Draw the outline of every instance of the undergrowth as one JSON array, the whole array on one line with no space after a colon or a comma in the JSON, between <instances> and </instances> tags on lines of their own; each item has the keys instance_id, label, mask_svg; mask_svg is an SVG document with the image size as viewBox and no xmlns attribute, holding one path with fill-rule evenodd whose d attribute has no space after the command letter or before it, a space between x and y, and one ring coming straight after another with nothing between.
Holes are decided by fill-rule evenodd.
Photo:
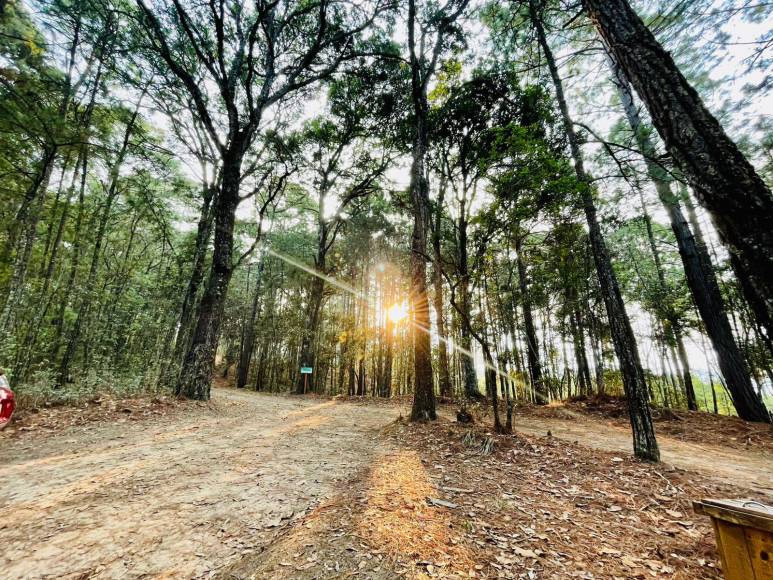
<instances>
[{"instance_id":1,"label":"undergrowth","mask_svg":"<svg viewBox=\"0 0 773 580\"><path fill-rule=\"evenodd\" d=\"M68 405L74 405L106 395L118 398L129 398L142 395L166 394L165 390L158 387L157 381L141 375L119 375L110 371L91 371L73 382L57 387L54 373L49 370L42 370L32 374L30 381L12 386L16 396L17 408L22 409L30 409Z\"/></svg>"}]
</instances>

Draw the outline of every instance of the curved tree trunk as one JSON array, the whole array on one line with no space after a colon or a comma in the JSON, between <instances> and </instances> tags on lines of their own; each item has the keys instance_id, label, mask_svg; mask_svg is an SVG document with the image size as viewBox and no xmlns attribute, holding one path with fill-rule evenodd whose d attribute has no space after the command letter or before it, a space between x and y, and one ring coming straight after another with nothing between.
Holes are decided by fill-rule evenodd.
<instances>
[{"instance_id":1,"label":"curved tree trunk","mask_svg":"<svg viewBox=\"0 0 773 580\"><path fill-rule=\"evenodd\" d=\"M670 178L666 171L655 162L656 148L646 133L634 103L630 86L621 69L613 59L612 64L613 78L628 120L646 164L648 174L654 185L658 196L669 215L672 230L675 236L684 268L688 285L708 336L717 355L718 363L739 416L745 420L760 421L770 421L769 414L753 389L750 376L740 349L732 332L725 305L707 248L698 237L693 235L683 213L678 198L671 189ZM692 384L686 355L682 356L684 345L680 347L681 335L677 341L677 348L684 368L688 399L691 408L697 408L693 393L691 398Z\"/></svg>"}]
</instances>

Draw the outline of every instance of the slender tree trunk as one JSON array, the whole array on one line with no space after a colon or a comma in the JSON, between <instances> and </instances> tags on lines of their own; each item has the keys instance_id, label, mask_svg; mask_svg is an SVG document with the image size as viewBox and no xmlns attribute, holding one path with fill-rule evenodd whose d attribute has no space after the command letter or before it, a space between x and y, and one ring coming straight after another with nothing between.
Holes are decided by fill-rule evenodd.
<instances>
[{"instance_id":1,"label":"slender tree trunk","mask_svg":"<svg viewBox=\"0 0 773 580\"><path fill-rule=\"evenodd\" d=\"M198 294L205 277L205 262L207 250L211 236L214 214L212 207L215 191L213 187L205 185L203 191L203 202L197 228L191 272L188 281L177 321L177 330L172 354L161 374L160 384L169 387L176 388L183 361L189 346L195 320L194 315L197 309Z\"/></svg>"},{"instance_id":2,"label":"slender tree trunk","mask_svg":"<svg viewBox=\"0 0 773 580\"><path fill-rule=\"evenodd\" d=\"M59 384L61 385L65 383L69 374L69 367L74 357L80 339L83 326L91 308L101 253L107 231L107 227L113 204L119 193L119 184L120 172L129 150L129 146L139 112L139 107L145 93L144 90L125 129L121 147L109 172L109 178L106 198L99 219L89 272L85 286L85 294L81 302L59 370Z\"/></svg>"},{"instance_id":3,"label":"slender tree trunk","mask_svg":"<svg viewBox=\"0 0 773 580\"><path fill-rule=\"evenodd\" d=\"M307 323L304 329L299 358L299 366L308 366L313 368L315 364L315 354L316 338L318 334L321 315L321 311L324 294L324 280L317 277L312 278L309 293L309 301L307 305L306 316ZM313 371L309 380L300 374L296 386L296 394L302 394L307 391L315 391L317 371Z\"/></svg>"},{"instance_id":4,"label":"slender tree trunk","mask_svg":"<svg viewBox=\"0 0 773 580\"><path fill-rule=\"evenodd\" d=\"M684 342L683 333L679 332L675 334L677 351L682 369L683 377L689 410L696 411L698 410L697 402L689 363L689 359Z\"/></svg>"},{"instance_id":5,"label":"slender tree trunk","mask_svg":"<svg viewBox=\"0 0 773 580\"><path fill-rule=\"evenodd\" d=\"M433 272L434 298L434 307L437 319L437 331L439 339L438 350L438 363L439 391L441 397L449 398L452 394L451 389L450 374L447 343L447 336L444 308L441 246L440 241L443 200L445 186L441 183L439 198L436 203L435 216L432 232L432 241L434 257Z\"/></svg>"},{"instance_id":6,"label":"slender tree trunk","mask_svg":"<svg viewBox=\"0 0 773 580\"><path fill-rule=\"evenodd\" d=\"M708 251L698 231L694 236L686 220L677 196L673 193L668 173L654 161L656 149L646 132L634 103L629 83L618 66L613 60L613 77L630 125L646 163L648 174L654 185L659 198L669 215L672 230L676 239L689 287L709 338L716 352L720 369L731 393L736 410L742 419L758 421L770 421L769 416L762 403L753 391L746 364L731 329L725 306ZM685 382L688 386L688 404L690 400L689 392L692 388L692 381L685 378ZM683 362L685 373L689 373L689 367ZM688 202L688 213L694 211Z\"/></svg>"},{"instance_id":7,"label":"slender tree trunk","mask_svg":"<svg viewBox=\"0 0 773 580\"><path fill-rule=\"evenodd\" d=\"M523 247L521 234L517 231L515 241L517 269L523 314L527 345L527 356L532 386L534 390L537 404L543 405L548 403L548 397L543 380L539 351L539 345L533 318L532 309L525 266L523 258Z\"/></svg>"},{"instance_id":8,"label":"slender tree trunk","mask_svg":"<svg viewBox=\"0 0 773 580\"><path fill-rule=\"evenodd\" d=\"M245 321L244 336L239 355L236 383L236 388L243 388L246 386L251 362L255 344L255 327L260 307L261 285L261 281L265 258L260 263L258 267L253 292L253 297L249 318Z\"/></svg>"},{"instance_id":9,"label":"slender tree trunk","mask_svg":"<svg viewBox=\"0 0 773 580\"><path fill-rule=\"evenodd\" d=\"M0 264L9 262L16 251L12 266L12 276L8 290L8 294L3 296L2 309L0 313L0 329L10 328L21 297L34 242L37 236L37 227L40 211L60 149L56 135L48 135L42 149L33 178L26 191L9 227L8 237L0 255ZM73 73L75 69L75 56L81 41L81 16L79 12L75 25L73 37L68 50L68 65L63 87L64 88L58 108L59 123L66 124L75 88L73 84ZM113 37L110 17L99 41L99 48L93 51L86 69L89 69L93 60L99 51L99 65L95 74L90 100L86 107L86 119L85 128L89 126L97 89L100 85L107 41ZM18 238L23 231L22 248L17 248Z\"/></svg>"},{"instance_id":10,"label":"slender tree trunk","mask_svg":"<svg viewBox=\"0 0 773 580\"><path fill-rule=\"evenodd\" d=\"M581 395L588 395L591 393L592 386L588 364L584 337L581 323L581 319L578 308L574 308L570 314L570 327L572 331L577 369L577 376Z\"/></svg>"},{"instance_id":11,"label":"slender tree trunk","mask_svg":"<svg viewBox=\"0 0 773 580\"><path fill-rule=\"evenodd\" d=\"M457 245L457 262L459 281L459 292L460 298L459 305L462 310L462 316L470 320L471 302L469 284L470 280L467 245L468 241L467 234L468 223L466 213L466 195L461 204L460 216L457 225L458 234ZM470 353L472 352L471 332L467 326L463 324L461 330L461 346L465 352L461 354L462 362L462 371L464 383L464 390L466 398L480 398L480 393L478 387L477 375L473 358Z\"/></svg>"},{"instance_id":12,"label":"slender tree trunk","mask_svg":"<svg viewBox=\"0 0 773 580\"><path fill-rule=\"evenodd\" d=\"M660 459L648 402L648 389L639 357L636 340L632 330L597 217L591 182L585 171L580 147L564 96L562 82L535 5L535 0L530 0L532 20L549 67L576 170L577 175L583 186L581 192L595 264L610 324L614 346L620 364L633 434L633 445L635 456L655 461Z\"/></svg>"},{"instance_id":13,"label":"slender tree trunk","mask_svg":"<svg viewBox=\"0 0 773 580\"><path fill-rule=\"evenodd\" d=\"M706 107L698 94L679 71L672 57L658 42L626 0L583 0L584 7L613 57L646 105L655 126L671 156L693 186L702 204L710 213L721 237L728 246L743 289L760 323L773 335L773 197L769 188Z\"/></svg>"},{"instance_id":14,"label":"slender tree trunk","mask_svg":"<svg viewBox=\"0 0 773 580\"><path fill-rule=\"evenodd\" d=\"M11 259L14 249L17 250L12 265L12 274L8 289L0 316L0 328L9 331L13 330L15 317L24 294L24 287L28 268L32 253L32 248L37 235L37 227L42 201L44 200L56 159L56 147L50 147L45 150L43 158L40 162L42 168L28 189L21 206L12 222L1 263ZM21 247L17 248L19 231L23 227L23 235L20 243Z\"/></svg>"},{"instance_id":15,"label":"slender tree trunk","mask_svg":"<svg viewBox=\"0 0 773 580\"><path fill-rule=\"evenodd\" d=\"M321 310L324 297L325 283L322 278L315 275L310 282L309 301L307 305L306 316L307 323L303 331L299 362L298 366L314 367L316 346L321 318ZM324 273L326 268L326 256L329 246L329 225L323 218L325 194L321 192L319 200L318 215L317 250L315 261L315 266L317 270ZM296 394L303 394L307 390L316 391L318 371L313 371L310 377L299 376L296 386Z\"/></svg>"}]
</instances>

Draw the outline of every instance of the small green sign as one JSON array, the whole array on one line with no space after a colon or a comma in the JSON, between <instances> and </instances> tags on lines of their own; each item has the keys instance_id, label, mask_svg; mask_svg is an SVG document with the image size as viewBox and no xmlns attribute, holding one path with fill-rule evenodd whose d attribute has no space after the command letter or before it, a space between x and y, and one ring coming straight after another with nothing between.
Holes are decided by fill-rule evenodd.
<instances>
[{"instance_id":1,"label":"small green sign","mask_svg":"<svg viewBox=\"0 0 773 580\"><path fill-rule=\"evenodd\" d=\"M313 367L308 367L302 366L300 369L301 374L312 374Z\"/></svg>"}]
</instances>

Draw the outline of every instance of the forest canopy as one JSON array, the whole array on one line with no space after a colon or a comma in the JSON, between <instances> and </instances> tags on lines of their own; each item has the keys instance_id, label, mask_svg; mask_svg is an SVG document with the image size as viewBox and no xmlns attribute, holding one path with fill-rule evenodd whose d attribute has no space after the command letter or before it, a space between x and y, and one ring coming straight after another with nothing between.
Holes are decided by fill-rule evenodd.
<instances>
[{"instance_id":1,"label":"forest canopy","mask_svg":"<svg viewBox=\"0 0 773 580\"><path fill-rule=\"evenodd\" d=\"M750 421L769 422L773 401L773 173L770 66L773 19L769 4L658 0L360 1L0 0L0 359L21 398L64 403L106 388L125 393L167 391L186 398L208 400L217 374L251 390L412 399L411 419L435 420L437 398L466 403L485 398L497 431L511 430L513 407L602 394L626 397L636 456L658 460L651 406L733 414Z\"/></svg>"}]
</instances>

